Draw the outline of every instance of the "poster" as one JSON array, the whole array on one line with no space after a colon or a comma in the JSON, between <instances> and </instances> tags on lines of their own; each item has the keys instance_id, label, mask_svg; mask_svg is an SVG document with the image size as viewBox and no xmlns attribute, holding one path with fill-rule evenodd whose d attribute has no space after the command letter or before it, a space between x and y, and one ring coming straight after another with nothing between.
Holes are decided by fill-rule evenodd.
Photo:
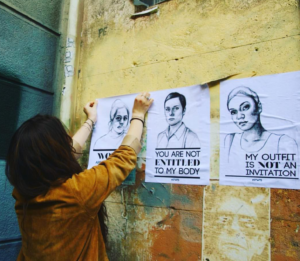
<instances>
[{"instance_id":1,"label":"poster","mask_svg":"<svg viewBox=\"0 0 300 261\"><path fill-rule=\"evenodd\" d=\"M245 261L270 260L270 198L269 189L263 188L245 188L241 191L240 187L220 186L216 182L212 182L210 186L205 187L204 195L203 224L203 253L202 260L217 261Z\"/></svg>"},{"instance_id":2,"label":"poster","mask_svg":"<svg viewBox=\"0 0 300 261\"><path fill-rule=\"evenodd\" d=\"M129 95L120 96L112 97L108 98L98 99L97 113L98 117L92 136L90 150L88 168L92 168L93 166L98 165L101 161L106 160L109 156L115 150L119 147L123 140L129 128L132 111L134 100L137 94L131 94ZM127 178L123 183L123 184L127 185L135 183L135 170L133 170Z\"/></svg>"},{"instance_id":3,"label":"poster","mask_svg":"<svg viewBox=\"0 0 300 261\"><path fill-rule=\"evenodd\" d=\"M249 186L280 188L291 188L300 189L299 176L299 160L300 130L299 126L300 120L300 72L293 72L288 73L225 81L221 83L220 92L220 184L226 185Z\"/></svg>"},{"instance_id":4,"label":"poster","mask_svg":"<svg viewBox=\"0 0 300 261\"><path fill-rule=\"evenodd\" d=\"M147 130L146 172L145 182L150 182L203 185L209 183L210 139L210 99L208 86L203 86L197 85L195 86L164 90L150 93L154 101L148 113Z\"/></svg>"}]
</instances>

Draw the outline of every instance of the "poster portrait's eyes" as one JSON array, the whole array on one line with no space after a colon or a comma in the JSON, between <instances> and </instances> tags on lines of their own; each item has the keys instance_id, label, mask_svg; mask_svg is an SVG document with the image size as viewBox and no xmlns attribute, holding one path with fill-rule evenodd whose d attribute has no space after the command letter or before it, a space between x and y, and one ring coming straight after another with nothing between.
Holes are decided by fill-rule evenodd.
<instances>
[{"instance_id":1,"label":"poster portrait's eyes","mask_svg":"<svg viewBox=\"0 0 300 261\"><path fill-rule=\"evenodd\" d=\"M127 121L128 120L128 116L126 115L122 117L122 116L119 115L115 117L116 121L120 122L122 119L123 117L123 121Z\"/></svg>"},{"instance_id":2,"label":"poster portrait's eyes","mask_svg":"<svg viewBox=\"0 0 300 261\"><path fill-rule=\"evenodd\" d=\"M255 220L253 218L245 217L241 217L239 218L239 222L241 226L241 227L248 228L254 228L255 226Z\"/></svg>"},{"instance_id":3,"label":"poster portrait's eyes","mask_svg":"<svg viewBox=\"0 0 300 261\"><path fill-rule=\"evenodd\" d=\"M231 109L230 111L231 115L236 115L237 114L237 110Z\"/></svg>"},{"instance_id":4,"label":"poster portrait's eyes","mask_svg":"<svg viewBox=\"0 0 300 261\"><path fill-rule=\"evenodd\" d=\"M173 107L172 108L172 109L169 107L165 107L165 111L168 112L170 112L172 110L172 112L179 110L181 108L179 106L175 106Z\"/></svg>"},{"instance_id":5,"label":"poster portrait's eyes","mask_svg":"<svg viewBox=\"0 0 300 261\"><path fill-rule=\"evenodd\" d=\"M224 224L226 224L230 221L231 221L232 218L228 215L222 215L218 217L218 223L226 225Z\"/></svg>"},{"instance_id":6,"label":"poster portrait's eyes","mask_svg":"<svg viewBox=\"0 0 300 261\"><path fill-rule=\"evenodd\" d=\"M246 111L250 109L251 105L247 102L246 102L242 104L240 108L242 112L243 111Z\"/></svg>"}]
</instances>

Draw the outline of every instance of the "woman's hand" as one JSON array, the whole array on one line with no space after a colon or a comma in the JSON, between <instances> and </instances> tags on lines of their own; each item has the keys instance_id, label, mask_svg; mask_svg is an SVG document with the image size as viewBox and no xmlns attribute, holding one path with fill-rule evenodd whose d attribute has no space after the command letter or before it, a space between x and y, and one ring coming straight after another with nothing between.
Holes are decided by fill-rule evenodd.
<instances>
[{"instance_id":1,"label":"woman's hand","mask_svg":"<svg viewBox=\"0 0 300 261\"><path fill-rule=\"evenodd\" d=\"M89 102L85 105L83 110L85 114L86 114L89 119L90 119L95 123L97 120L97 107L98 101L97 100Z\"/></svg>"},{"instance_id":2,"label":"woman's hand","mask_svg":"<svg viewBox=\"0 0 300 261\"><path fill-rule=\"evenodd\" d=\"M144 116L145 114L148 110L153 102L153 99L150 99L150 93L146 92L142 92L144 93L139 94L135 99L133 107L132 112L133 117L140 117L144 119Z\"/></svg>"}]
</instances>

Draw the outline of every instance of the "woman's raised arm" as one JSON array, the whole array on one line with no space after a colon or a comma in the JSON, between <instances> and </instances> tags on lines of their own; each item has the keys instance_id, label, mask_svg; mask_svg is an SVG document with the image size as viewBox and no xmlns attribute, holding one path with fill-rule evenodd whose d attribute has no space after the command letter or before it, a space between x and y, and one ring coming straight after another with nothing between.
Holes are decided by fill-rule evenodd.
<instances>
[{"instance_id":1,"label":"woman's raised arm","mask_svg":"<svg viewBox=\"0 0 300 261\"><path fill-rule=\"evenodd\" d=\"M153 99L150 99L150 94L146 92L140 94L135 98L134 105L132 111L132 116L129 129L127 133L127 137L123 138L127 140L129 136L133 137L140 141L143 129L145 115L149 108L153 102ZM83 110L86 115L87 115L87 119L81 127L75 134L73 137L73 145L75 149L78 154L75 154L75 157L78 158L80 157L81 149L85 143L89 136L92 130L93 126L97 120L97 100L93 102L88 102L85 106ZM124 140L122 144L127 142Z\"/></svg>"},{"instance_id":2,"label":"woman's raised arm","mask_svg":"<svg viewBox=\"0 0 300 261\"><path fill-rule=\"evenodd\" d=\"M73 140L73 146L77 152L74 156L78 159L81 155L82 148L89 136L93 128L93 127L97 120L97 100L93 102L88 102L84 107L83 112L87 115L87 119L77 132L75 134L72 138Z\"/></svg>"},{"instance_id":3,"label":"woman's raised arm","mask_svg":"<svg viewBox=\"0 0 300 261\"><path fill-rule=\"evenodd\" d=\"M147 91L147 93L142 93L138 95L135 99L134 104L132 111L132 115L131 122L127 135L131 135L135 137L140 141L143 129L145 115L149 108L153 102L153 99L150 99L150 95Z\"/></svg>"}]
</instances>

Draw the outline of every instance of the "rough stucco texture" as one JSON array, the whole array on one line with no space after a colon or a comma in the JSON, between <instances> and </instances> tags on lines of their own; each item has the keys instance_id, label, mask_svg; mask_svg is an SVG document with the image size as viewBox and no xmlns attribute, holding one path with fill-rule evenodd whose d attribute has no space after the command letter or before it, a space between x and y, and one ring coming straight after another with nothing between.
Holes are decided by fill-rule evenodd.
<instances>
[{"instance_id":1,"label":"rough stucco texture","mask_svg":"<svg viewBox=\"0 0 300 261\"><path fill-rule=\"evenodd\" d=\"M300 231L299 233L300 225L300 203L299 205L300 191L298 190L292 190L272 189L271 192L272 205L271 206L271 216L272 220L271 227L271 236L272 256L272 260L282 260L289 261L300 260Z\"/></svg>"},{"instance_id":2,"label":"rough stucco texture","mask_svg":"<svg viewBox=\"0 0 300 261\"><path fill-rule=\"evenodd\" d=\"M44 28L41 24L54 30L58 31L60 19L60 12L63 1L56 0L48 1L27 0L25 1L14 0L12 1L8 0L0 2L0 29L1 33L0 42L0 124L1 128L0 143L0 245L0 260L16 260L21 244L21 239L14 209L14 200L11 194L12 188L7 180L4 172L5 164L4 158L10 138L16 128L26 120L38 113L47 114L51 114L53 105L53 90L55 71L56 56L58 48L59 35ZM5 4L13 8L7 8ZM12 10L16 8L18 12ZM38 23L33 20L37 19Z\"/></svg>"},{"instance_id":3,"label":"rough stucco texture","mask_svg":"<svg viewBox=\"0 0 300 261\"><path fill-rule=\"evenodd\" d=\"M1 260L10 261L10 260L12 261L17 259L19 251L21 247L21 242L16 242L12 243L2 244L0 246L0 256Z\"/></svg>"},{"instance_id":4,"label":"rough stucco texture","mask_svg":"<svg viewBox=\"0 0 300 261\"><path fill-rule=\"evenodd\" d=\"M1 207L2 211L5 210L5 215L1 214L0 217L0 240L5 240L9 238L15 238L19 236L20 235L18 226L14 209L14 202L11 198L12 187L11 187L4 174L5 168L5 162L4 160L0 160L0 171L2 175L0 177L0 189L1 193L0 197L1 203Z\"/></svg>"},{"instance_id":5,"label":"rough stucco texture","mask_svg":"<svg viewBox=\"0 0 300 261\"><path fill-rule=\"evenodd\" d=\"M1 32L0 43L0 55L1 59L0 66L0 76L16 80L22 83L38 88L52 92L53 81L55 72L54 69L56 58L56 53L58 46L58 37L36 26L29 22L24 20L5 10L0 7L0 28Z\"/></svg>"},{"instance_id":6,"label":"rough stucco texture","mask_svg":"<svg viewBox=\"0 0 300 261\"><path fill-rule=\"evenodd\" d=\"M76 89L75 115L71 115L71 119L77 119L74 125L79 125L83 122L82 108L88 100L124 94L180 87L209 82L211 98L211 178L217 180L219 176L219 81L227 77L240 78L300 70L300 29L298 0L222 0L218 1L204 0L173 0L160 4L158 13L131 19L130 17L135 11L132 1L114 0L85 0L84 6L83 26L79 70L79 82ZM108 253L112 260L207 260L203 253L209 254L219 242L217 237L211 246L204 245L203 233L202 220L205 216L207 225L210 215L218 220L218 212L203 213L203 204L212 202L213 192L203 195L204 187L194 186L144 183L145 160L137 173L135 185L117 189L107 200L107 204L111 220L109 224L110 233ZM257 260L294 261L299 260L300 249L298 191L266 189L263 194L267 203L258 204L255 208L249 203L246 209L252 210L255 216L264 221L263 233L252 224L253 232L264 245L261 249L248 249L240 258L232 259L228 256L222 255L220 260ZM234 195L242 195L246 188L220 187L220 200L228 191L230 203L221 205L224 208L239 203ZM252 197L261 196L260 190L250 189ZM204 211L213 207L205 205Z\"/></svg>"},{"instance_id":7,"label":"rough stucco texture","mask_svg":"<svg viewBox=\"0 0 300 261\"><path fill-rule=\"evenodd\" d=\"M59 33L60 20L59 17L60 17L62 6L65 0L52 0L48 1L34 0L29 1L19 0L1 0L6 4L16 9L26 15L27 15L35 20L52 29Z\"/></svg>"}]
</instances>

